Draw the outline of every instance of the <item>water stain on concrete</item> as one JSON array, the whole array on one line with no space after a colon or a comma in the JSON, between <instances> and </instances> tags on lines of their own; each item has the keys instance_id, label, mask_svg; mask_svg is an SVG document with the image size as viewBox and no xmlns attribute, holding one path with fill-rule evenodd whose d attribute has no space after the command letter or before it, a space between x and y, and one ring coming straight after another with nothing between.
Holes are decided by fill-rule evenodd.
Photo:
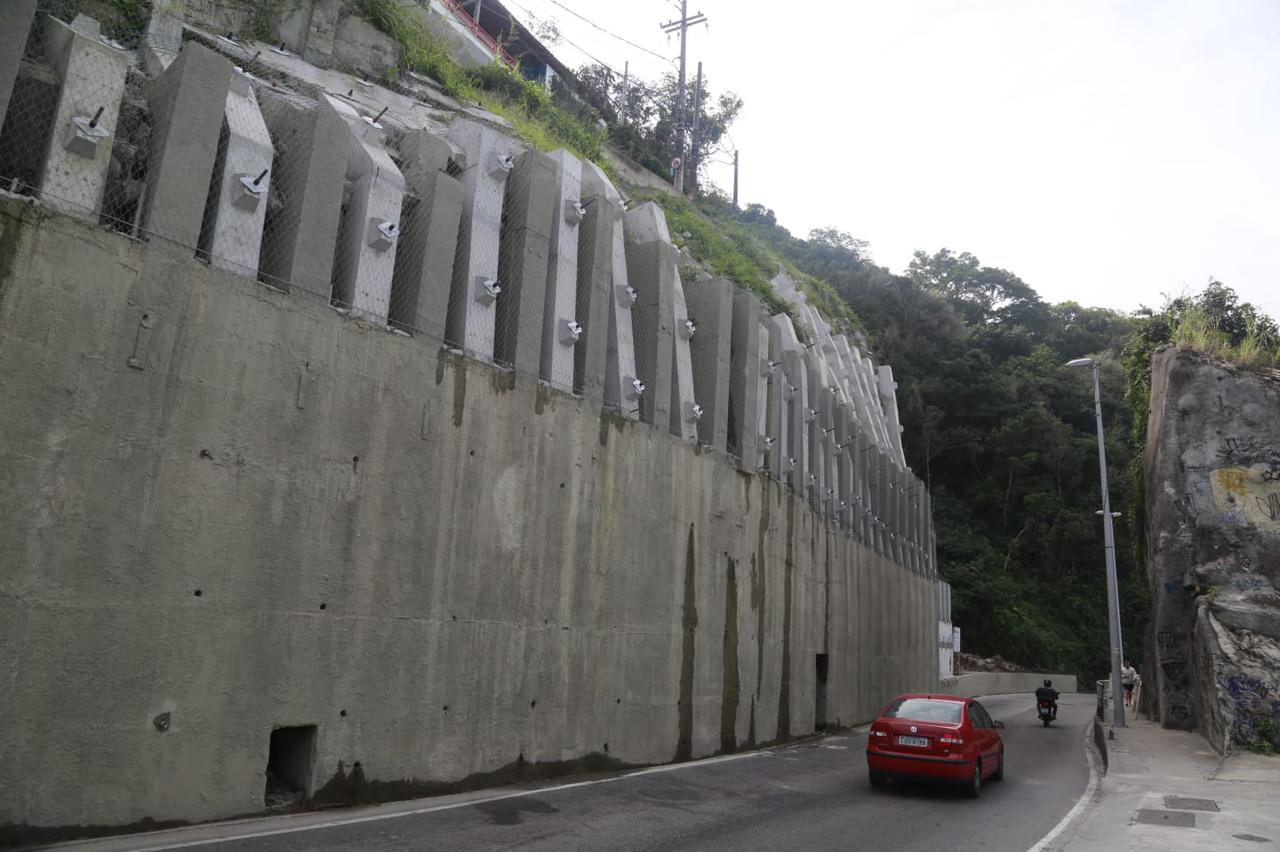
<instances>
[{"instance_id":1,"label":"water stain on concrete","mask_svg":"<svg viewBox=\"0 0 1280 852\"><path fill-rule=\"evenodd\" d=\"M368 804L444 795L576 775L642 768L649 764L626 763L599 752L592 752L578 759L542 762L528 762L521 754L509 764L492 771L474 773L455 782L426 781L417 779L387 780L372 780L367 778L357 761L348 773L341 762L334 775L306 804L314 808Z\"/></svg>"},{"instance_id":2,"label":"water stain on concrete","mask_svg":"<svg viewBox=\"0 0 1280 852\"><path fill-rule=\"evenodd\" d=\"M721 751L726 753L737 751L736 726L740 697L740 678L738 666L738 594L735 561L730 557L727 561L727 584L725 596L725 619L722 656L723 666L722 694L720 728Z\"/></svg>"},{"instance_id":3,"label":"water stain on concrete","mask_svg":"<svg viewBox=\"0 0 1280 852\"><path fill-rule=\"evenodd\" d=\"M790 737L791 719L790 720L791 663L792 584L794 545L794 517L796 500L792 499L787 504L786 555L785 562L783 622L783 649L779 696L777 740L782 741Z\"/></svg>"},{"instance_id":4,"label":"water stain on concrete","mask_svg":"<svg viewBox=\"0 0 1280 852\"><path fill-rule=\"evenodd\" d=\"M680 682L679 725L679 734L674 761L686 761L692 759L694 661L697 629L695 534L694 525L690 524L688 533L683 598L682 631L682 656Z\"/></svg>"}]
</instances>

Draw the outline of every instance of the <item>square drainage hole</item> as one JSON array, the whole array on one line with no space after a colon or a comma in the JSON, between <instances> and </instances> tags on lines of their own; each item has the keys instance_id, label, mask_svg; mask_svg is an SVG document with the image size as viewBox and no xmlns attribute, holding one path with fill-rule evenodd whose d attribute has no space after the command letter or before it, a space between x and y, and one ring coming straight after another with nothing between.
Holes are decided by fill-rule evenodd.
<instances>
[{"instance_id":1,"label":"square drainage hole","mask_svg":"<svg viewBox=\"0 0 1280 852\"><path fill-rule=\"evenodd\" d=\"M1215 800L1199 798L1192 798L1173 796L1164 796L1165 808L1180 810L1186 810L1216 812L1220 810Z\"/></svg>"},{"instance_id":2,"label":"square drainage hole","mask_svg":"<svg viewBox=\"0 0 1280 852\"><path fill-rule=\"evenodd\" d=\"M1152 809L1138 809L1134 822L1155 825L1162 825L1174 827L1195 827L1195 814L1190 812L1172 811L1164 811Z\"/></svg>"}]
</instances>

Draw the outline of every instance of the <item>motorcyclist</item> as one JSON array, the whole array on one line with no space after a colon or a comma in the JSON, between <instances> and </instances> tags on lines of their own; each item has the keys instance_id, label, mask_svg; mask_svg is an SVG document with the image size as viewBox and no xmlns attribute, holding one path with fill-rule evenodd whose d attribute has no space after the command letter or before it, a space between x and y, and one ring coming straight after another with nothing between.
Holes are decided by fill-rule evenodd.
<instances>
[{"instance_id":1,"label":"motorcyclist","mask_svg":"<svg viewBox=\"0 0 1280 852\"><path fill-rule=\"evenodd\" d=\"M1057 712L1057 700L1059 696L1059 692L1052 688L1052 683L1050 679L1045 679L1042 687L1038 688L1035 693L1037 703L1049 703L1051 707L1052 719L1056 720Z\"/></svg>"}]
</instances>

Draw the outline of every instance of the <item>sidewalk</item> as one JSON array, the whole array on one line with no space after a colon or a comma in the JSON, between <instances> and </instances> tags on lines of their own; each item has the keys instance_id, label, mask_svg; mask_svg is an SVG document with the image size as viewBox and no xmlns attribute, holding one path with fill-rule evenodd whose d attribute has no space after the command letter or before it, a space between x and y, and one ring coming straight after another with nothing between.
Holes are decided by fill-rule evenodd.
<instances>
[{"instance_id":1,"label":"sidewalk","mask_svg":"<svg viewBox=\"0 0 1280 852\"><path fill-rule=\"evenodd\" d=\"M1198 734L1164 729L1146 719L1136 718L1107 741L1109 766L1093 803L1078 823L1048 848L1070 852L1117 852L1121 850L1197 850L1280 850L1280 808L1277 804L1280 787L1280 756L1264 756L1243 752L1223 760ZM1177 801L1166 797L1209 800L1205 802Z\"/></svg>"}]
</instances>

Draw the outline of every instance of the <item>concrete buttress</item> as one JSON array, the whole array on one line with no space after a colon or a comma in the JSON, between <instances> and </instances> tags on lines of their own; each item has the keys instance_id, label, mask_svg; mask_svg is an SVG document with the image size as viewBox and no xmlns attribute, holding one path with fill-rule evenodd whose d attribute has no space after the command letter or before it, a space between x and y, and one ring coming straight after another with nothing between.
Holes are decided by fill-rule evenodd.
<instances>
[{"instance_id":1,"label":"concrete buttress","mask_svg":"<svg viewBox=\"0 0 1280 852\"><path fill-rule=\"evenodd\" d=\"M503 209L498 274L503 289L496 305L494 361L517 370L537 376L542 353L543 326L551 240L557 190L557 172L555 160L540 151L528 150L517 157L508 180Z\"/></svg>"},{"instance_id":2,"label":"concrete buttress","mask_svg":"<svg viewBox=\"0 0 1280 852\"><path fill-rule=\"evenodd\" d=\"M273 141L275 155L272 169L275 177L263 231L269 237L260 256L260 271L272 286L286 290L295 286L307 292L322 294L330 292L334 255L340 219L348 143L346 125L325 99L310 101L267 90L259 91L259 104Z\"/></svg>"},{"instance_id":3,"label":"concrete buttress","mask_svg":"<svg viewBox=\"0 0 1280 852\"><path fill-rule=\"evenodd\" d=\"M45 16L43 31L45 57L60 79L59 95L39 180L41 198L52 209L93 222L97 221L109 169L112 143L124 90L128 60L124 51L105 44L102 40L84 35L51 16Z\"/></svg>"},{"instance_id":4,"label":"concrete buttress","mask_svg":"<svg viewBox=\"0 0 1280 852\"><path fill-rule=\"evenodd\" d=\"M151 233L192 248L197 245L210 183L216 162L218 141L233 69L231 62L196 42L187 42L173 63L158 77L149 82L147 93L153 116L152 150L147 179L147 204L144 227Z\"/></svg>"},{"instance_id":5,"label":"concrete buttress","mask_svg":"<svg viewBox=\"0 0 1280 852\"><path fill-rule=\"evenodd\" d=\"M689 342L692 367L694 396L702 408L702 413L696 424L698 442L726 453L729 418L730 377L734 287L729 280L717 278L690 282L684 289L690 319L695 322L696 330Z\"/></svg>"},{"instance_id":6,"label":"concrete buttress","mask_svg":"<svg viewBox=\"0 0 1280 852\"><path fill-rule=\"evenodd\" d=\"M434 343L443 343L447 310L464 195L462 182L449 173L454 153L447 140L423 130L407 131L400 147L402 169L409 192L404 210L401 240L396 259L389 316L393 325L423 334Z\"/></svg>"},{"instance_id":7,"label":"concrete buttress","mask_svg":"<svg viewBox=\"0 0 1280 852\"><path fill-rule=\"evenodd\" d=\"M348 149L343 210L335 252L333 276L333 299L337 305L350 309L353 316L381 325L387 324L396 255L400 241L401 219L405 186L403 175L390 157L383 129L343 100L325 94L321 96L346 124L348 131Z\"/></svg>"},{"instance_id":8,"label":"concrete buttress","mask_svg":"<svg viewBox=\"0 0 1280 852\"><path fill-rule=\"evenodd\" d=\"M274 152L269 132L260 110L249 76L234 69L225 105L221 144L222 162L216 165L205 214L200 247L215 265L237 274L256 277L271 184Z\"/></svg>"}]
</instances>

